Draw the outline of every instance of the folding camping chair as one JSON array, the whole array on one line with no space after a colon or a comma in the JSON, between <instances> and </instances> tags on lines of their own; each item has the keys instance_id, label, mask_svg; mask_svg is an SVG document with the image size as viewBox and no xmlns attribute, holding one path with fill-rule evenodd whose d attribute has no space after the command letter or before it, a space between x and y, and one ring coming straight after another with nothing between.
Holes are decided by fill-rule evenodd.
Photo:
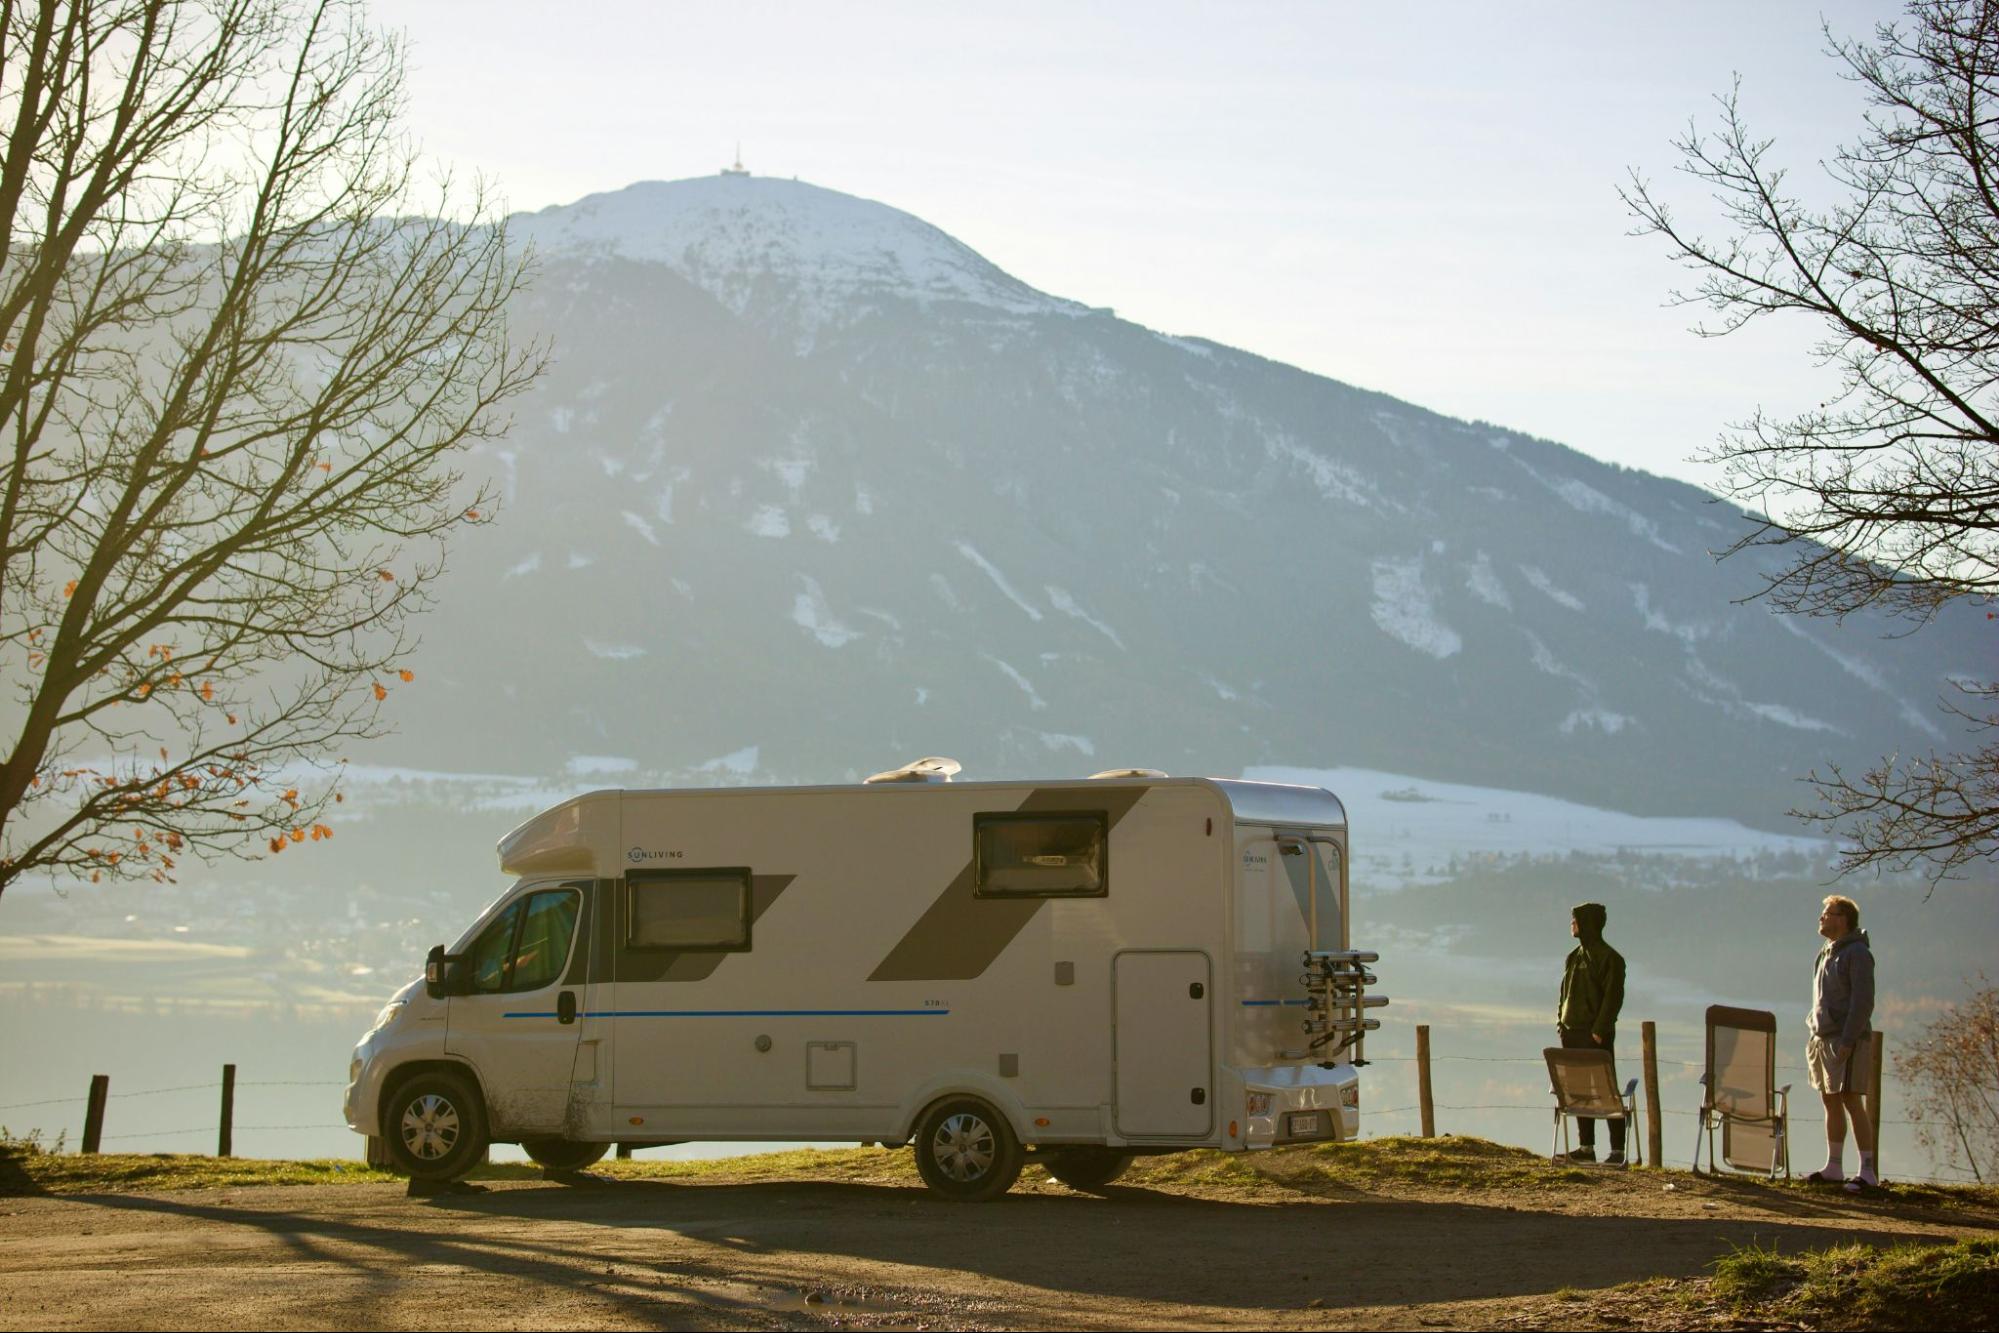
<instances>
[{"instance_id":1,"label":"folding camping chair","mask_svg":"<svg viewBox=\"0 0 1999 1333\"><path fill-rule=\"evenodd\" d=\"M1788 1152L1788 1084L1779 1089L1775 1084L1776 1019L1772 1013L1715 1005L1706 1011L1706 1071L1700 1079L1704 1089L1693 1166L1698 1173L1701 1142L1705 1138L1711 1175L1717 1173L1722 1162L1737 1170L1756 1172L1775 1178L1780 1168L1787 1179L1791 1175ZM1722 1151L1718 1160L1714 1148L1714 1127L1718 1121L1722 1132Z\"/></svg>"},{"instance_id":2,"label":"folding camping chair","mask_svg":"<svg viewBox=\"0 0 1999 1333\"><path fill-rule=\"evenodd\" d=\"M1630 1079L1619 1093L1612 1052L1600 1049L1555 1047L1543 1049L1556 1102L1551 1158L1558 1159L1568 1153L1568 1118L1577 1117L1622 1121L1627 1129L1624 1136L1631 1164L1642 1164L1636 1125L1636 1078Z\"/></svg>"}]
</instances>

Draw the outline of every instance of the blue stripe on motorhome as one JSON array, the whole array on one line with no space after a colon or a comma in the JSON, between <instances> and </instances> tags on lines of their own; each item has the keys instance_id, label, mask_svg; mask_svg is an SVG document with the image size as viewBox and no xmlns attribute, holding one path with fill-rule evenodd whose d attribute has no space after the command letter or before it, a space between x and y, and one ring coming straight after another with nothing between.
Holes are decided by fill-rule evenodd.
<instances>
[{"instance_id":1,"label":"blue stripe on motorhome","mask_svg":"<svg viewBox=\"0 0 1999 1333\"><path fill-rule=\"evenodd\" d=\"M699 1017L858 1016L946 1016L952 1011L942 1008L916 1009L797 1009L642 1011L607 1011L579 1012L577 1018L636 1018L655 1017L678 1018ZM557 1018L556 1011L506 1012L502 1017L510 1019Z\"/></svg>"}]
</instances>

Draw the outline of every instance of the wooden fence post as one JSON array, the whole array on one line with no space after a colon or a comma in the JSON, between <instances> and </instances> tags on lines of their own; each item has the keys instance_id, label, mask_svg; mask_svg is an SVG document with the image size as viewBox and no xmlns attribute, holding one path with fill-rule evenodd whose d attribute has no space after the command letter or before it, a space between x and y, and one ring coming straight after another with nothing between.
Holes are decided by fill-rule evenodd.
<instances>
[{"instance_id":1,"label":"wooden fence post","mask_svg":"<svg viewBox=\"0 0 1999 1333\"><path fill-rule=\"evenodd\" d=\"M217 1157L231 1158L233 1143L233 1107L236 1071L236 1064L224 1063L222 1077L220 1115Z\"/></svg>"},{"instance_id":2,"label":"wooden fence post","mask_svg":"<svg viewBox=\"0 0 1999 1333\"><path fill-rule=\"evenodd\" d=\"M1642 1023L1643 1080L1646 1097L1646 1127L1647 1131L1646 1162L1655 1169L1663 1167L1662 1122L1656 1040L1656 1022L1647 1020Z\"/></svg>"},{"instance_id":3,"label":"wooden fence post","mask_svg":"<svg viewBox=\"0 0 1999 1333\"><path fill-rule=\"evenodd\" d=\"M1864 1091L1864 1104L1873 1128L1875 1148L1875 1170L1878 1179L1881 1171L1880 1156L1882 1133L1882 1085L1885 1039L1882 1031L1876 1030L1871 1034L1868 1086Z\"/></svg>"},{"instance_id":4,"label":"wooden fence post","mask_svg":"<svg viewBox=\"0 0 1999 1333\"><path fill-rule=\"evenodd\" d=\"M87 1105L86 1116L80 1151L85 1154L96 1154L100 1151L101 1133L108 1095L109 1075L97 1074L92 1077Z\"/></svg>"},{"instance_id":5,"label":"wooden fence post","mask_svg":"<svg viewBox=\"0 0 1999 1333\"><path fill-rule=\"evenodd\" d=\"M1416 1054L1421 1136L1426 1138L1435 1137L1434 1113L1430 1064L1429 1035L1431 1030L1426 1023L1416 1026Z\"/></svg>"}]
</instances>

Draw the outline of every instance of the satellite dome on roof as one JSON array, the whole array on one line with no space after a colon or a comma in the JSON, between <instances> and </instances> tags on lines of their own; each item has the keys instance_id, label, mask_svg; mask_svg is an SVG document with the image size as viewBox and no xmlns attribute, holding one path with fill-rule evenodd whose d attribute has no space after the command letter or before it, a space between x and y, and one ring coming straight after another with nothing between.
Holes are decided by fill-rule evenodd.
<instances>
[{"instance_id":1,"label":"satellite dome on roof","mask_svg":"<svg viewBox=\"0 0 1999 1333\"><path fill-rule=\"evenodd\" d=\"M865 784L894 783L924 783L949 782L961 769L959 762L947 757L931 756L915 760L898 768L877 773L865 779Z\"/></svg>"},{"instance_id":2,"label":"satellite dome on roof","mask_svg":"<svg viewBox=\"0 0 1999 1333\"><path fill-rule=\"evenodd\" d=\"M809 324L852 317L871 298L895 298L919 303L960 302L1017 314L1039 312L1080 313L1084 307L1046 295L1009 276L967 246L910 214L879 203L793 180L780 180L727 169L718 175L671 182L646 182L508 220L514 234L547 254L610 256L666 264L740 314L752 303L777 295Z\"/></svg>"}]
</instances>

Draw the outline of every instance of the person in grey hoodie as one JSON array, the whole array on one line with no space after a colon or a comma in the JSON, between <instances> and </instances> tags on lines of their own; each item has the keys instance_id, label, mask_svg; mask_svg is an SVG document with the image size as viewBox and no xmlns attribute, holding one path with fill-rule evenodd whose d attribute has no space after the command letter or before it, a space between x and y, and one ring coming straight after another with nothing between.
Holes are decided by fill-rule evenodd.
<instances>
[{"instance_id":1,"label":"person in grey hoodie","mask_svg":"<svg viewBox=\"0 0 1999 1333\"><path fill-rule=\"evenodd\" d=\"M1599 903L1582 903L1572 910L1571 935L1579 941L1567 958L1558 1001L1557 1022L1559 1041L1564 1048L1600 1049L1613 1052L1616 1022L1624 997L1626 965L1622 955L1602 939L1608 911ZM1569 1155L1572 1161L1594 1161L1595 1119L1578 1118L1578 1148ZM1624 1166L1626 1123L1622 1120L1610 1120L1610 1154L1604 1159L1606 1165Z\"/></svg>"},{"instance_id":2,"label":"person in grey hoodie","mask_svg":"<svg viewBox=\"0 0 1999 1333\"><path fill-rule=\"evenodd\" d=\"M1807 1178L1817 1182L1845 1182L1848 1190L1856 1192L1879 1184L1875 1171L1876 1132L1863 1099L1872 1077L1871 1019L1875 994L1875 965L1868 936L1859 927L1859 907L1849 898L1835 894L1824 898L1818 933L1827 941L1816 958L1811 1012L1808 1017L1807 1067L1813 1087L1821 1094L1825 1112L1827 1164ZM1850 1181L1844 1174L1844 1148L1849 1119L1859 1150L1859 1171Z\"/></svg>"}]
</instances>

